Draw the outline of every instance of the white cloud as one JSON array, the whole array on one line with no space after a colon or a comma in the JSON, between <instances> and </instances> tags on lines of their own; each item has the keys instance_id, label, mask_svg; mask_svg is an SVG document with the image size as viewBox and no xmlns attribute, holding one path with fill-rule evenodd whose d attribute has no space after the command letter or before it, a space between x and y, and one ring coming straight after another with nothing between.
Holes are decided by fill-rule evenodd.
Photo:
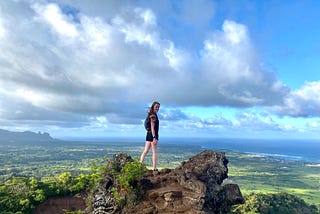
<instances>
[{"instance_id":1,"label":"white cloud","mask_svg":"<svg viewBox=\"0 0 320 214\"><path fill-rule=\"evenodd\" d=\"M223 117L222 113L219 113L217 114L212 118L203 119L202 122L207 126L220 127L218 126L222 127L227 128L232 126L232 121L227 119Z\"/></svg>"},{"instance_id":2,"label":"white cloud","mask_svg":"<svg viewBox=\"0 0 320 214\"><path fill-rule=\"evenodd\" d=\"M75 25L72 21L71 17L69 17L66 15L62 13L59 6L53 3L52 3L45 5L35 4L31 7L35 10L39 17L38 18L46 22L51 26L53 30L62 35L65 36L74 38L74 37L78 36L78 32Z\"/></svg>"},{"instance_id":3,"label":"white cloud","mask_svg":"<svg viewBox=\"0 0 320 214\"><path fill-rule=\"evenodd\" d=\"M6 33L3 22L0 18L0 39L4 38Z\"/></svg>"},{"instance_id":4,"label":"white cloud","mask_svg":"<svg viewBox=\"0 0 320 214\"><path fill-rule=\"evenodd\" d=\"M241 129L246 130L262 130L267 131L274 130L278 130L282 129L280 125L268 114L260 114L253 112L239 112L236 117L236 120L232 122L237 127L241 127Z\"/></svg>"},{"instance_id":5,"label":"white cloud","mask_svg":"<svg viewBox=\"0 0 320 214\"><path fill-rule=\"evenodd\" d=\"M157 33L153 29L156 23L154 15L151 10L147 10L140 8L135 8L132 13L127 13L124 17L123 15L115 17L113 20L113 23L117 29L125 35L125 42L138 42L138 44L145 44L157 49L159 48L157 43L158 37Z\"/></svg>"},{"instance_id":6,"label":"white cloud","mask_svg":"<svg viewBox=\"0 0 320 214\"><path fill-rule=\"evenodd\" d=\"M314 128L318 128L320 124L319 123L318 121L315 121L311 122L309 125L308 123L309 126Z\"/></svg>"},{"instance_id":7,"label":"white cloud","mask_svg":"<svg viewBox=\"0 0 320 214\"><path fill-rule=\"evenodd\" d=\"M149 102L155 99L168 105L179 106L195 105L202 106L212 106L217 105L237 107L257 105L271 105L279 103L287 90L274 74L265 70L250 39L249 31L246 26L229 20L224 22L221 30L215 30L205 39L203 48L192 53L176 45L174 41L165 37L153 10L139 7L130 7L120 10L121 4L114 1L115 10L104 16L94 16L92 10L84 7L72 8L71 12L66 12L66 5L57 3L40 3L28 5L29 1L11 3L12 7L19 7L19 16L2 10L11 26L6 33L11 35L5 37L0 55L0 95L12 101L7 103L24 103L20 108L12 108L8 105L1 106L3 116L9 118L14 109L20 115L30 113L31 109L42 113L33 117L42 120L47 112L51 116L56 113L59 117L64 113L73 119L75 114L81 115L81 122L86 123L95 117L99 123L103 117L109 123L138 124L143 116L141 110ZM217 116L202 122L209 124L231 124L227 119ZM5 16L0 15L0 21ZM75 3L83 5L88 3Z\"/></svg>"},{"instance_id":8,"label":"white cloud","mask_svg":"<svg viewBox=\"0 0 320 214\"><path fill-rule=\"evenodd\" d=\"M234 105L271 105L279 102L287 92L286 88L274 75L274 74L264 69L260 61L255 49L251 44L247 28L244 25L226 20L223 25L223 31L215 31L204 43L204 48L202 52L202 65L204 69L203 73L206 80L209 80L208 84L212 86L212 90L217 94L219 104Z\"/></svg>"},{"instance_id":9,"label":"white cloud","mask_svg":"<svg viewBox=\"0 0 320 214\"><path fill-rule=\"evenodd\" d=\"M85 16L81 17L81 23L83 26L83 34L84 34L83 38L80 38L80 40L84 40L83 42L88 44L89 46L90 47L96 50L99 50L99 48L105 48L110 46L110 44L111 28L108 24L104 23L100 18L89 19L91 18Z\"/></svg>"},{"instance_id":10,"label":"white cloud","mask_svg":"<svg viewBox=\"0 0 320 214\"><path fill-rule=\"evenodd\" d=\"M284 100L284 104L276 106L275 109L280 115L287 115L295 117L308 117L319 116L320 114L320 82L306 82L305 83L301 88L291 92Z\"/></svg>"},{"instance_id":11,"label":"white cloud","mask_svg":"<svg viewBox=\"0 0 320 214\"><path fill-rule=\"evenodd\" d=\"M211 79L216 80L216 82L223 81L227 82L225 84L236 82L240 79L248 79L254 81L259 81L262 77L262 73L260 73L259 67L252 67L257 66L256 63L259 63L253 48L250 43L246 28L244 25L238 24L232 21L225 21L223 25L223 31L217 31L213 33L211 37L204 42L203 59L204 66L206 66L206 70L211 76ZM215 76L211 75L215 74Z\"/></svg>"},{"instance_id":12,"label":"white cloud","mask_svg":"<svg viewBox=\"0 0 320 214\"><path fill-rule=\"evenodd\" d=\"M225 33L226 38L231 44L232 45L236 45L242 42L247 43L248 41L248 36L247 29L244 25L238 24L234 22L228 20L226 21L225 21L222 28Z\"/></svg>"},{"instance_id":13,"label":"white cloud","mask_svg":"<svg viewBox=\"0 0 320 214\"><path fill-rule=\"evenodd\" d=\"M38 104L42 104L40 103L43 98L45 98L45 97L38 94L34 92L29 90L25 90L20 88L21 89L17 89L16 93L17 95L18 96L27 101L31 103Z\"/></svg>"}]
</instances>

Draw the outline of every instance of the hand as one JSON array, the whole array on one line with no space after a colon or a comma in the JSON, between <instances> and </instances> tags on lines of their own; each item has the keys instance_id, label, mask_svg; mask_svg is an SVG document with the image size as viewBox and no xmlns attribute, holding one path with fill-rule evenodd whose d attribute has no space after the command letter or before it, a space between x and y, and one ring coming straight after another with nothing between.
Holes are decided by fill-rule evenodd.
<instances>
[{"instance_id":1,"label":"hand","mask_svg":"<svg viewBox=\"0 0 320 214\"><path fill-rule=\"evenodd\" d=\"M155 146L156 145L158 144L158 140L155 138L154 137L152 142Z\"/></svg>"}]
</instances>

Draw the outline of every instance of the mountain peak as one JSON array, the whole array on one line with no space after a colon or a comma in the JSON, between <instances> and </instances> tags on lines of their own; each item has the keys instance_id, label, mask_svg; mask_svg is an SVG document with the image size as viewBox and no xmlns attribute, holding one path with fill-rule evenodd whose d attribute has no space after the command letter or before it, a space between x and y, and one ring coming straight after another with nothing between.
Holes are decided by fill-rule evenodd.
<instances>
[{"instance_id":1,"label":"mountain peak","mask_svg":"<svg viewBox=\"0 0 320 214\"><path fill-rule=\"evenodd\" d=\"M9 143L7 144L16 143L21 143L40 142L46 142L55 140L49 135L51 134L44 132L43 133L39 132L37 133L29 131L19 132L15 132L2 129L0 129L0 143Z\"/></svg>"}]
</instances>

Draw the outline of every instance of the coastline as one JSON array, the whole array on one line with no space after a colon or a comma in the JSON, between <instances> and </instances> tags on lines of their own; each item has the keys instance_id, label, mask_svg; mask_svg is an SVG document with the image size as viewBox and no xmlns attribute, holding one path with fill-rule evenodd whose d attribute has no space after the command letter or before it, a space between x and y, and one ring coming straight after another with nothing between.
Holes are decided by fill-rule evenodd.
<instances>
[{"instance_id":1,"label":"coastline","mask_svg":"<svg viewBox=\"0 0 320 214\"><path fill-rule=\"evenodd\" d=\"M302 161L306 163L320 163L320 156L318 155L320 152L320 141L313 140L279 139L248 139L226 138L195 138L167 137L160 137L159 144L159 149L162 150L161 144L170 145L176 145L195 146L200 148L198 149L211 149L217 151L229 151L246 154L259 155L265 157L271 157L291 161ZM100 145L113 143L135 145L144 145L144 137L112 137L108 138L89 138L85 139L81 138L73 139L65 139L65 141L72 141L74 140L83 144L100 144Z\"/></svg>"}]
</instances>

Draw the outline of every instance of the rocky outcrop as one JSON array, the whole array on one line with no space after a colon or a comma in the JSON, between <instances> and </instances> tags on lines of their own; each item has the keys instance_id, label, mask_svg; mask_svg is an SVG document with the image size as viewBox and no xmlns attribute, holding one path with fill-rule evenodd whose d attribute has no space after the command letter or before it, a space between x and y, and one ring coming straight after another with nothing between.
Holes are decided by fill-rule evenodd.
<instances>
[{"instance_id":1,"label":"rocky outcrop","mask_svg":"<svg viewBox=\"0 0 320 214\"><path fill-rule=\"evenodd\" d=\"M121 213L151 214L158 213L188 213L192 214L221 213L226 213L232 205L243 203L244 201L239 188L237 184L230 184L222 185L223 180L227 178L228 169L227 166L228 162L224 153L216 152L210 150L206 150L182 163L177 169L163 169L159 172L149 171L134 183L134 188L139 189L142 193L143 197L138 203L133 205L128 204L120 207L113 195L111 190L115 182L114 178L109 174L100 183L94 194L92 214ZM133 161L129 156L122 154L114 156L113 163L117 166L121 168L126 161Z\"/></svg>"},{"instance_id":2,"label":"rocky outcrop","mask_svg":"<svg viewBox=\"0 0 320 214\"><path fill-rule=\"evenodd\" d=\"M91 213L97 214L102 214L119 213L121 212L121 208L119 204L115 198L112 193L112 189L115 185L115 179L112 174L113 173L107 173L105 177L101 180L97 188L94 190L92 200L93 198L92 203L93 211L91 212L91 203L87 210ZM133 161L131 157L126 154L121 153L119 154L115 154L110 162L112 166L111 165L109 170L114 170L119 172L121 169L125 164L125 163Z\"/></svg>"}]
</instances>

